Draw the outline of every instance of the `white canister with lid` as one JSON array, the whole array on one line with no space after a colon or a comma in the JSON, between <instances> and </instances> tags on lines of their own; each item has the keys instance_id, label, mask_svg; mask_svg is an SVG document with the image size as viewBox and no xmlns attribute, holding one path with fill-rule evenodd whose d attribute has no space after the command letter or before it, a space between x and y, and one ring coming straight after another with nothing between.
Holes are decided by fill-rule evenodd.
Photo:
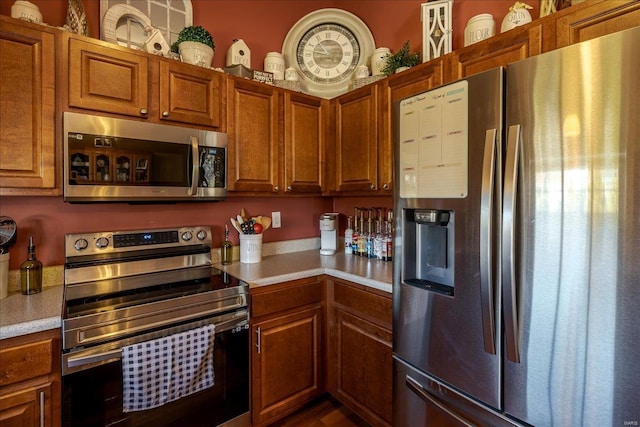
<instances>
[{"instance_id":1,"label":"white canister with lid","mask_svg":"<svg viewBox=\"0 0 640 427\"><path fill-rule=\"evenodd\" d=\"M285 62L283 57L281 53L277 52L268 52L264 60L264 71L273 73L274 80L284 80Z\"/></svg>"},{"instance_id":2,"label":"white canister with lid","mask_svg":"<svg viewBox=\"0 0 640 427\"><path fill-rule=\"evenodd\" d=\"M481 14L473 17L467 22L467 26L465 27L464 38L464 47L488 38L495 35L495 22L491 14Z\"/></svg>"},{"instance_id":3,"label":"white canister with lid","mask_svg":"<svg viewBox=\"0 0 640 427\"><path fill-rule=\"evenodd\" d=\"M383 75L382 69L385 67L387 58L391 53L389 48L384 47L380 47L375 50L371 57L371 75L374 76L379 75Z\"/></svg>"},{"instance_id":4,"label":"white canister with lid","mask_svg":"<svg viewBox=\"0 0 640 427\"><path fill-rule=\"evenodd\" d=\"M11 17L37 23L42 23L42 15L38 7L34 4L28 1L24 0L18 0L11 6Z\"/></svg>"}]
</instances>

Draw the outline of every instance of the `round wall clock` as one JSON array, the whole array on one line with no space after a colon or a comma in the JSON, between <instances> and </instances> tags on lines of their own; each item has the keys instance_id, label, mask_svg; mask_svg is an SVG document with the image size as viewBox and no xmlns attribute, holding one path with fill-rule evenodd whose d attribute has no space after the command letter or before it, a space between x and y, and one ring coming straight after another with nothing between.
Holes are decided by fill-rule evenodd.
<instances>
[{"instance_id":1,"label":"round wall clock","mask_svg":"<svg viewBox=\"0 0 640 427\"><path fill-rule=\"evenodd\" d=\"M355 69L360 65L368 65L369 60L375 49L375 44L372 34L366 24L355 15L340 9L328 8L315 11L304 16L289 31L284 41L282 51L287 67L292 67L298 70L304 91L314 95L329 98L339 95L347 91Z\"/></svg>"}]
</instances>

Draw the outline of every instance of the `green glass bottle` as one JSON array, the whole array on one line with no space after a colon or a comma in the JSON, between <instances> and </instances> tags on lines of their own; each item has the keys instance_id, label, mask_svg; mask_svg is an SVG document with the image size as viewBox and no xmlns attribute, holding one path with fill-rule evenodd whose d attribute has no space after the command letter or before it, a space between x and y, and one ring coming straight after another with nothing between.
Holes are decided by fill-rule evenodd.
<instances>
[{"instance_id":1,"label":"green glass bottle","mask_svg":"<svg viewBox=\"0 0 640 427\"><path fill-rule=\"evenodd\" d=\"M28 258L21 266L21 284L22 294L27 295L39 293L42 291L42 284L43 270L42 263L36 258L35 247L32 236L29 237Z\"/></svg>"},{"instance_id":2,"label":"green glass bottle","mask_svg":"<svg viewBox=\"0 0 640 427\"><path fill-rule=\"evenodd\" d=\"M225 225L225 240L221 246L221 264L226 265L231 264L233 251L233 246L229 239L229 232L228 227L229 226Z\"/></svg>"}]
</instances>

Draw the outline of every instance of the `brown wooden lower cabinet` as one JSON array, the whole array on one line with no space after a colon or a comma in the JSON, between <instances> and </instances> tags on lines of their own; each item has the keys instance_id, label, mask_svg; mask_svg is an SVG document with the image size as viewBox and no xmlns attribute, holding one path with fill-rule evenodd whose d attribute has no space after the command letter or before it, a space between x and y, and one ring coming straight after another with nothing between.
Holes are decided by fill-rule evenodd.
<instances>
[{"instance_id":1,"label":"brown wooden lower cabinet","mask_svg":"<svg viewBox=\"0 0 640 427\"><path fill-rule=\"evenodd\" d=\"M373 426L390 426L392 422L392 303L390 294L343 280L327 278L328 333L327 348L328 391L345 405Z\"/></svg>"},{"instance_id":2,"label":"brown wooden lower cabinet","mask_svg":"<svg viewBox=\"0 0 640 427\"><path fill-rule=\"evenodd\" d=\"M0 426L61 426L60 345L60 330L51 330L8 339L0 341Z\"/></svg>"},{"instance_id":3,"label":"brown wooden lower cabinet","mask_svg":"<svg viewBox=\"0 0 640 427\"><path fill-rule=\"evenodd\" d=\"M252 425L257 426L267 425L293 412L325 391L324 380L324 350L323 345L324 323L324 281L322 276L251 289L251 409Z\"/></svg>"}]
</instances>

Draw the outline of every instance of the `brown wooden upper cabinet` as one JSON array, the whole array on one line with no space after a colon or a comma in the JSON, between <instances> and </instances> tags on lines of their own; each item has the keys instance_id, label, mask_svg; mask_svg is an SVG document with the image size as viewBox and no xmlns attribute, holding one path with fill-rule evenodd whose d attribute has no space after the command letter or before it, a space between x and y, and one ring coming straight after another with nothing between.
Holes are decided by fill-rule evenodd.
<instances>
[{"instance_id":1,"label":"brown wooden upper cabinet","mask_svg":"<svg viewBox=\"0 0 640 427\"><path fill-rule=\"evenodd\" d=\"M56 150L56 132L55 111L56 89L55 45L56 31L33 23L29 24L7 17L0 17L0 115L1 119L0 134L0 195L61 195L61 187L56 172L56 161L61 157Z\"/></svg>"},{"instance_id":2,"label":"brown wooden upper cabinet","mask_svg":"<svg viewBox=\"0 0 640 427\"><path fill-rule=\"evenodd\" d=\"M69 93L68 106L110 113L145 118L149 117L150 104L149 93L149 59L147 55L133 50L119 47L115 45L107 46L105 42L100 42L96 40L69 38L68 44L69 52L68 77Z\"/></svg>"},{"instance_id":3,"label":"brown wooden upper cabinet","mask_svg":"<svg viewBox=\"0 0 640 427\"><path fill-rule=\"evenodd\" d=\"M229 78L227 85L227 121L228 143L228 187L229 191L244 192L277 193L281 191L279 176L279 120L280 102L279 91L275 87L239 78Z\"/></svg>"},{"instance_id":4,"label":"brown wooden upper cabinet","mask_svg":"<svg viewBox=\"0 0 640 427\"><path fill-rule=\"evenodd\" d=\"M609 0L591 4L587 3L568 14L558 17L555 22L556 45L552 48L559 48L605 35L640 25L640 0Z\"/></svg>"},{"instance_id":5,"label":"brown wooden upper cabinet","mask_svg":"<svg viewBox=\"0 0 640 427\"><path fill-rule=\"evenodd\" d=\"M333 177L335 184L334 190L338 192L369 193L378 191L378 118L378 100L380 88L376 83L352 91L335 99L335 153L327 152L328 160L334 154L335 173ZM333 168L328 168L331 173Z\"/></svg>"},{"instance_id":6,"label":"brown wooden upper cabinet","mask_svg":"<svg viewBox=\"0 0 640 427\"><path fill-rule=\"evenodd\" d=\"M222 109L222 95L225 78L223 74L199 67L155 56L92 39L68 35L68 94L68 105L72 107L140 118L155 122L176 122L218 129L224 128Z\"/></svg>"},{"instance_id":7,"label":"brown wooden upper cabinet","mask_svg":"<svg viewBox=\"0 0 640 427\"><path fill-rule=\"evenodd\" d=\"M322 193L324 181L323 155L325 148L325 135L326 111L328 107L328 100L293 92L284 91L284 191L294 194L311 193Z\"/></svg>"},{"instance_id":8,"label":"brown wooden upper cabinet","mask_svg":"<svg viewBox=\"0 0 640 427\"><path fill-rule=\"evenodd\" d=\"M229 138L229 160L228 189L234 192L264 194L321 194L323 188L324 172L322 158L325 146L327 100L300 93L283 90L276 87L238 78L231 77L228 81L227 94L227 126Z\"/></svg>"},{"instance_id":9,"label":"brown wooden upper cabinet","mask_svg":"<svg viewBox=\"0 0 640 427\"><path fill-rule=\"evenodd\" d=\"M448 62L447 67L449 71L445 77L445 83L452 82L465 77L500 66L505 66L510 63L542 53L543 35L543 25L539 20L522 27L517 27L497 36L479 42L456 51L446 57Z\"/></svg>"},{"instance_id":10,"label":"brown wooden upper cabinet","mask_svg":"<svg viewBox=\"0 0 640 427\"><path fill-rule=\"evenodd\" d=\"M162 59L160 63L160 96L159 119L165 121L174 121L216 128L222 128L221 95L225 78L222 73L171 60Z\"/></svg>"}]
</instances>

